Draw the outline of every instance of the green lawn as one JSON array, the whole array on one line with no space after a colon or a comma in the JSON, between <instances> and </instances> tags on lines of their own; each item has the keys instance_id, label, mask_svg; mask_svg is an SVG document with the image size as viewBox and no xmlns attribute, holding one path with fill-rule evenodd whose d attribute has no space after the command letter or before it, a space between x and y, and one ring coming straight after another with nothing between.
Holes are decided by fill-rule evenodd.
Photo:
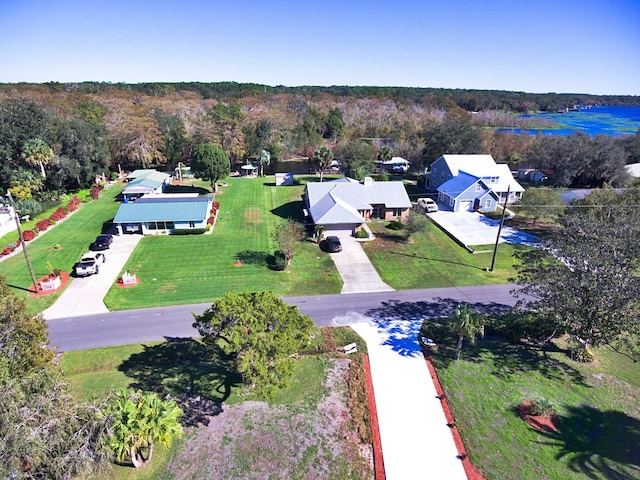
<instances>
[{"instance_id":1,"label":"green lawn","mask_svg":"<svg viewBox=\"0 0 640 480\"><path fill-rule=\"evenodd\" d=\"M407 243L403 232L391 230L385 227L389 222L368 224L376 236L375 241L362 243L365 251L383 280L396 289L434 288L439 287L464 286L507 283L515 275L513 254L516 249L526 247L504 244L499 245L495 266L493 272L485 271L491 264L492 252L471 254L457 244L446 234L432 223L426 233L413 236L412 243Z\"/></svg>"},{"instance_id":2,"label":"green lawn","mask_svg":"<svg viewBox=\"0 0 640 480\"><path fill-rule=\"evenodd\" d=\"M144 237L124 267L141 279L140 285L131 289L112 288L105 298L106 305L113 310L188 303L209 302L229 292L271 290L284 295L298 295L339 293L342 282L328 254L323 253L314 242L302 242L290 268L284 272L273 270L273 254L276 248L270 235L275 226L290 217L301 220L303 186L275 187L271 178L229 178L227 187L222 188L216 198L220 203L219 217L212 233L207 235L168 236ZM239 267L233 264L237 258L244 264Z\"/></svg>"},{"instance_id":3,"label":"green lawn","mask_svg":"<svg viewBox=\"0 0 640 480\"><path fill-rule=\"evenodd\" d=\"M449 343L440 341L433 360L472 461L488 480L591 479L623 479L640 478L640 394L640 384L637 366L627 358L608 349L597 350L594 364L572 362L558 345L554 344L544 349L510 343L497 339L480 340L475 347L465 343L460 361L453 360L455 337L451 335ZM560 417L560 427L558 433L538 433L518 417L517 408L522 401L544 399L551 401Z\"/></svg>"},{"instance_id":4,"label":"green lawn","mask_svg":"<svg viewBox=\"0 0 640 480\"><path fill-rule=\"evenodd\" d=\"M71 273L74 264L79 260L81 255L87 251L90 243L101 233L104 222L112 219L117 211L119 204L115 199L121 190L119 186L115 185L103 191L99 199L84 205L78 210L56 225L39 235L32 241L27 243L27 251L31 261L36 279L48 273L47 261L51 263L53 267ZM16 294L21 297L28 299L27 304L29 311L35 314L50 306L58 298L59 293L37 298L29 297L28 290L33 284L22 251L12 257L0 262L0 274L5 276L9 285L13 287ZM14 244L17 233L13 231L12 237ZM24 227L29 229L30 222ZM57 244L62 248L56 249Z\"/></svg>"}]
</instances>

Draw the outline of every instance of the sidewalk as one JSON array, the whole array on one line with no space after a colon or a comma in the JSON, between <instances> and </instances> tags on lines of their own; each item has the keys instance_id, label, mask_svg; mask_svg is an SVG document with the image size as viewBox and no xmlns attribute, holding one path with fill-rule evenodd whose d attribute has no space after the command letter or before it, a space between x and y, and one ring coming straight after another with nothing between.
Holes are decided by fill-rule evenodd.
<instances>
[{"instance_id":1,"label":"sidewalk","mask_svg":"<svg viewBox=\"0 0 640 480\"><path fill-rule=\"evenodd\" d=\"M342 252L330 254L333 261L343 281L342 294L391 291L395 290L382 281L358 241L353 237L342 237L340 239L343 248Z\"/></svg>"},{"instance_id":2,"label":"sidewalk","mask_svg":"<svg viewBox=\"0 0 640 480\"><path fill-rule=\"evenodd\" d=\"M375 320L362 317L363 322L349 325L367 342L379 426L386 479L397 480L420 478L437 478L451 480L467 480L466 474L451 432L429 371L417 339L422 320Z\"/></svg>"}]
</instances>

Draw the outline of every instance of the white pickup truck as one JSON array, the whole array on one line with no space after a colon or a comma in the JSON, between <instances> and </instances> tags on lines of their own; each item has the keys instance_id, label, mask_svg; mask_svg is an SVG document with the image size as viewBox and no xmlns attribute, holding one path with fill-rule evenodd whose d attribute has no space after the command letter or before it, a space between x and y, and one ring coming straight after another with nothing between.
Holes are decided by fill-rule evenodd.
<instances>
[{"instance_id":1,"label":"white pickup truck","mask_svg":"<svg viewBox=\"0 0 640 480\"><path fill-rule=\"evenodd\" d=\"M106 258L104 254L99 252L86 252L82 257L78 264L76 265L75 270L76 276L81 277L99 273L99 266L105 262Z\"/></svg>"}]
</instances>

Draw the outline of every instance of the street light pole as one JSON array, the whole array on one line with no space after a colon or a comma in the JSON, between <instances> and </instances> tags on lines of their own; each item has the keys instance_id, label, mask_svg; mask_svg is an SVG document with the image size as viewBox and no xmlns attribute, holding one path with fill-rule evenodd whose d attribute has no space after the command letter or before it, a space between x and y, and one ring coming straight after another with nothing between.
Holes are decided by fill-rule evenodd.
<instances>
[{"instance_id":1,"label":"street light pole","mask_svg":"<svg viewBox=\"0 0 640 480\"><path fill-rule=\"evenodd\" d=\"M28 254L26 246L26 242L24 240L20 223L20 221L16 207L10 191L7 189L7 196L11 205L13 209L18 232L19 236L19 240L22 247L25 258L28 268L36 293L38 292L38 285L36 281L34 273Z\"/></svg>"}]
</instances>

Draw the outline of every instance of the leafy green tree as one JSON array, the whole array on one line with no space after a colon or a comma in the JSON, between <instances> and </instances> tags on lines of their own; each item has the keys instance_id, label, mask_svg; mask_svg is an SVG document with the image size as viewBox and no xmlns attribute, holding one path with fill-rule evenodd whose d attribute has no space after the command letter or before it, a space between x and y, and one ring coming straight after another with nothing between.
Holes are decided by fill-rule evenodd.
<instances>
[{"instance_id":1,"label":"leafy green tree","mask_svg":"<svg viewBox=\"0 0 640 480\"><path fill-rule=\"evenodd\" d=\"M294 365L293 355L305 347L309 340L309 333L313 323L309 316L300 313L297 307L290 306L272 292L254 292L252 293L228 293L222 298L216 301L201 315L194 315L195 321L193 325L198 331L206 344L219 346L228 354L235 358L236 367L246 384L254 386L259 396L266 398L272 398L276 388L285 386L293 371Z\"/></svg>"},{"instance_id":2,"label":"leafy green tree","mask_svg":"<svg viewBox=\"0 0 640 480\"><path fill-rule=\"evenodd\" d=\"M404 223L404 230L407 235L407 240L410 241L412 236L418 233L422 233L426 231L430 223L429 219L424 215L417 212L413 210L410 210L407 219Z\"/></svg>"},{"instance_id":3,"label":"leafy green tree","mask_svg":"<svg viewBox=\"0 0 640 480\"><path fill-rule=\"evenodd\" d=\"M103 410L101 415L106 418L109 424L109 438L110 444L118 460L123 461L130 460L133 466L137 468L148 464L151 460L153 452L154 444L159 443L168 447L173 439L182 435L182 427L179 422L182 411L173 400L161 400L155 392L144 392L123 389L114 393Z\"/></svg>"},{"instance_id":4,"label":"leafy green tree","mask_svg":"<svg viewBox=\"0 0 640 480\"><path fill-rule=\"evenodd\" d=\"M54 353L49 347L48 330L46 322L41 314L34 316L28 313L25 302L14 294L8 286L4 277L0 276L0 378L16 378L28 375L37 370L51 365Z\"/></svg>"},{"instance_id":5,"label":"leafy green tree","mask_svg":"<svg viewBox=\"0 0 640 480\"><path fill-rule=\"evenodd\" d=\"M629 240L640 238L640 213L637 207L640 195L635 189L620 195L613 193L600 196L597 202L590 200L567 211L562 220L563 229L550 239L547 249L531 249L517 252L518 283L522 287L513 292L519 299L516 305L518 309L533 312L546 322L555 324L558 334L568 333L588 353L590 346L625 344L640 335L640 278L637 271L640 266L640 242ZM630 351L640 360L640 350Z\"/></svg>"},{"instance_id":6,"label":"leafy green tree","mask_svg":"<svg viewBox=\"0 0 640 480\"><path fill-rule=\"evenodd\" d=\"M21 156L29 165L39 166L41 175L43 179L46 179L45 167L55 155L51 147L42 139L37 138L28 140L23 146Z\"/></svg>"},{"instance_id":7,"label":"leafy green tree","mask_svg":"<svg viewBox=\"0 0 640 480\"><path fill-rule=\"evenodd\" d=\"M526 213L534 218L534 223L541 218L546 218L555 221L565 211L566 206L558 189L543 187L538 187L534 188L528 188L524 193L519 204Z\"/></svg>"},{"instance_id":8,"label":"leafy green tree","mask_svg":"<svg viewBox=\"0 0 640 480\"><path fill-rule=\"evenodd\" d=\"M0 411L2 415L0 422L0 479L20 478L64 480L71 478L90 478L92 473L103 472L109 467L110 453L106 440L106 423L101 419L99 406L91 404L75 404L60 373L51 368L43 368L30 374L11 379L0 380Z\"/></svg>"},{"instance_id":9,"label":"leafy green tree","mask_svg":"<svg viewBox=\"0 0 640 480\"><path fill-rule=\"evenodd\" d=\"M392 159L393 157L393 151L391 147L387 145L382 145L382 146L378 155L378 159L383 161L387 161Z\"/></svg>"},{"instance_id":10,"label":"leafy green tree","mask_svg":"<svg viewBox=\"0 0 640 480\"><path fill-rule=\"evenodd\" d=\"M425 145L423 155L426 167L429 165L443 154L475 154L482 153L482 146L480 136L476 128L472 123L471 117L466 111L459 109L454 109L447 112L442 122L427 126L424 132Z\"/></svg>"},{"instance_id":11,"label":"leafy green tree","mask_svg":"<svg viewBox=\"0 0 640 480\"><path fill-rule=\"evenodd\" d=\"M305 236L305 230L302 224L290 218L284 223L277 226L273 233L273 239L284 256L287 266L290 265L295 253L295 249L298 244Z\"/></svg>"},{"instance_id":12,"label":"leafy green tree","mask_svg":"<svg viewBox=\"0 0 640 480\"><path fill-rule=\"evenodd\" d=\"M323 182L323 177L325 169L330 167L334 157L333 153L327 146L322 146L315 150L313 155L312 160L318 167L320 170L320 182Z\"/></svg>"},{"instance_id":13,"label":"leafy green tree","mask_svg":"<svg viewBox=\"0 0 640 480\"><path fill-rule=\"evenodd\" d=\"M484 328L486 321L484 316L472 310L469 305L464 304L457 306L449 318L454 324L458 337L455 357L457 361L460 357L464 339L467 338L471 344L475 345L478 336L484 336Z\"/></svg>"},{"instance_id":14,"label":"leafy green tree","mask_svg":"<svg viewBox=\"0 0 640 480\"><path fill-rule=\"evenodd\" d=\"M160 149L166 158L168 163L172 167L176 166L181 159L187 145L187 132L182 118L178 115L168 113L161 109L157 109L153 111L153 116L158 124L158 128L164 139L164 146Z\"/></svg>"},{"instance_id":15,"label":"leafy green tree","mask_svg":"<svg viewBox=\"0 0 640 480\"><path fill-rule=\"evenodd\" d=\"M339 152L340 157L344 162L348 170L348 175L353 178L358 180L362 180L373 172L375 165L375 152L373 146L368 142L359 140L348 141L347 145L342 145Z\"/></svg>"},{"instance_id":16,"label":"leafy green tree","mask_svg":"<svg viewBox=\"0 0 640 480\"><path fill-rule=\"evenodd\" d=\"M337 138L343 135L345 127L342 111L338 108L334 108L327 114L324 133L324 138L329 138L335 142Z\"/></svg>"},{"instance_id":17,"label":"leafy green tree","mask_svg":"<svg viewBox=\"0 0 640 480\"><path fill-rule=\"evenodd\" d=\"M218 182L230 174L230 161L228 156L220 146L210 143L205 143L197 146L192 153L191 168L194 175L206 181L210 181L213 192L218 192Z\"/></svg>"}]
</instances>

